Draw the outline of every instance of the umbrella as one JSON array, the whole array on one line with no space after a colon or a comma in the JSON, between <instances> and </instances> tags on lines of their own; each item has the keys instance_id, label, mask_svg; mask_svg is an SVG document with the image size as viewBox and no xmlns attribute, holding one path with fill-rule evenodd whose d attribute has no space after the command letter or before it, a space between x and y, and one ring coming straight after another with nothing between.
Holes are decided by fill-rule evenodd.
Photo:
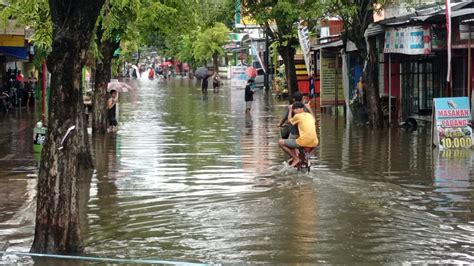
<instances>
[{"instance_id":1,"label":"umbrella","mask_svg":"<svg viewBox=\"0 0 474 266\"><path fill-rule=\"evenodd\" d=\"M257 75L257 70L253 67L249 67L246 69L246 73L249 78L255 78Z\"/></svg>"},{"instance_id":2,"label":"umbrella","mask_svg":"<svg viewBox=\"0 0 474 266\"><path fill-rule=\"evenodd\" d=\"M118 92L128 92L128 91L133 89L129 84L122 82L116 81L113 81L109 82L107 87L107 91L115 90Z\"/></svg>"},{"instance_id":3,"label":"umbrella","mask_svg":"<svg viewBox=\"0 0 474 266\"><path fill-rule=\"evenodd\" d=\"M203 79L209 76L208 69L205 67L201 67L197 69L196 68L195 74L196 78L201 79Z\"/></svg>"}]
</instances>

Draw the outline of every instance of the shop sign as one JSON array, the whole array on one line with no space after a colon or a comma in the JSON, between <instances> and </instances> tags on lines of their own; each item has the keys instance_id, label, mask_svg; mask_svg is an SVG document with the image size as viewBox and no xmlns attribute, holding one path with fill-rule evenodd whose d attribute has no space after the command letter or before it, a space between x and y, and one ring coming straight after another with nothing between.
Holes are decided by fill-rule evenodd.
<instances>
[{"instance_id":1,"label":"shop sign","mask_svg":"<svg viewBox=\"0 0 474 266\"><path fill-rule=\"evenodd\" d=\"M397 53L413 55L427 54L431 54L431 42L430 27L418 26L411 26L413 27L397 28L391 28L386 30L385 35L384 53Z\"/></svg>"},{"instance_id":2,"label":"shop sign","mask_svg":"<svg viewBox=\"0 0 474 266\"><path fill-rule=\"evenodd\" d=\"M469 104L469 99L466 97L455 97L453 98L435 98L434 101L434 113L433 111L434 120L432 132L433 143L438 146L441 150L453 148L470 148L473 142L472 131L471 127L468 125L471 118L471 114Z\"/></svg>"},{"instance_id":3,"label":"shop sign","mask_svg":"<svg viewBox=\"0 0 474 266\"><path fill-rule=\"evenodd\" d=\"M0 34L0 46L13 47L25 47L25 40L24 36L14 35L6 35Z\"/></svg>"}]
</instances>

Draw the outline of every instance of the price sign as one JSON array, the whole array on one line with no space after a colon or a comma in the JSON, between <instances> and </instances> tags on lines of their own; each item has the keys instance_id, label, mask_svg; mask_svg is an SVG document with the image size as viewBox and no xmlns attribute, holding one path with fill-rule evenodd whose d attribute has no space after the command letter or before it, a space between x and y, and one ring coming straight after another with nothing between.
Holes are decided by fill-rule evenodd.
<instances>
[{"instance_id":1,"label":"price sign","mask_svg":"<svg viewBox=\"0 0 474 266\"><path fill-rule=\"evenodd\" d=\"M461 148L471 148L473 143L472 128L468 125L471 118L471 116L468 97L455 97L451 98L434 98L434 120L432 132L433 132L433 143L442 149Z\"/></svg>"},{"instance_id":2,"label":"price sign","mask_svg":"<svg viewBox=\"0 0 474 266\"><path fill-rule=\"evenodd\" d=\"M33 141L34 145L43 145L45 144L46 136L46 128L44 127L40 128L35 128L34 131L34 139Z\"/></svg>"}]
</instances>

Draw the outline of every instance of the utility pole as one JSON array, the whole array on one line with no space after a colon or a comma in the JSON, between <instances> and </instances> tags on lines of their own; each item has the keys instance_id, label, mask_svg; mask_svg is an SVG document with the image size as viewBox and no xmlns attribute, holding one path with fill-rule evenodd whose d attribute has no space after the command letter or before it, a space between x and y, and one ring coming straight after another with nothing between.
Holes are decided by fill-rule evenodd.
<instances>
[{"instance_id":1,"label":"utility pole","mask_svg":"<svg viewBox=\"0 0 474 266\"><path fill-rule=\"evenodd\" d=\"M270 90L269 89L269 74L270 70L269 65L269 41L268 34L265 33L265 42L264 61L264 67L265 71L264 76L264 86L266 91Z\"/></svg>"}]
</instances>

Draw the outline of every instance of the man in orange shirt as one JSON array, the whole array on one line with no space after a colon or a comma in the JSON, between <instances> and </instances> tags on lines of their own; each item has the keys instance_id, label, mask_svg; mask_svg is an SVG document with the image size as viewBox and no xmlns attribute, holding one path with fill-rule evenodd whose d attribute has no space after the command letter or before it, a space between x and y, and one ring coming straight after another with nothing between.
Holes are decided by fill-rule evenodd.
<instances>
[{"instance_id":1,"label":"man in orange shirt","mask_svg":"<svg viewBox=\"0 0 474 266\"><path fill-rule=\"evenodd\" d=\"M288 115L288 119L289 123L298 127L299 134L298 138L294 139L280 139L279 142L280 147L288 154L292 157L292 161L291 166L296 166L300 161L296 153L296 149L305 148L313 148L317 146L319 142L317 137L315 121L313 115L304 111L305 105L301 102L297 102L292 105L288 107L294 111L289 110ZM292 118L292 113L294 113Z\"/></svg>"}]
</instances>

